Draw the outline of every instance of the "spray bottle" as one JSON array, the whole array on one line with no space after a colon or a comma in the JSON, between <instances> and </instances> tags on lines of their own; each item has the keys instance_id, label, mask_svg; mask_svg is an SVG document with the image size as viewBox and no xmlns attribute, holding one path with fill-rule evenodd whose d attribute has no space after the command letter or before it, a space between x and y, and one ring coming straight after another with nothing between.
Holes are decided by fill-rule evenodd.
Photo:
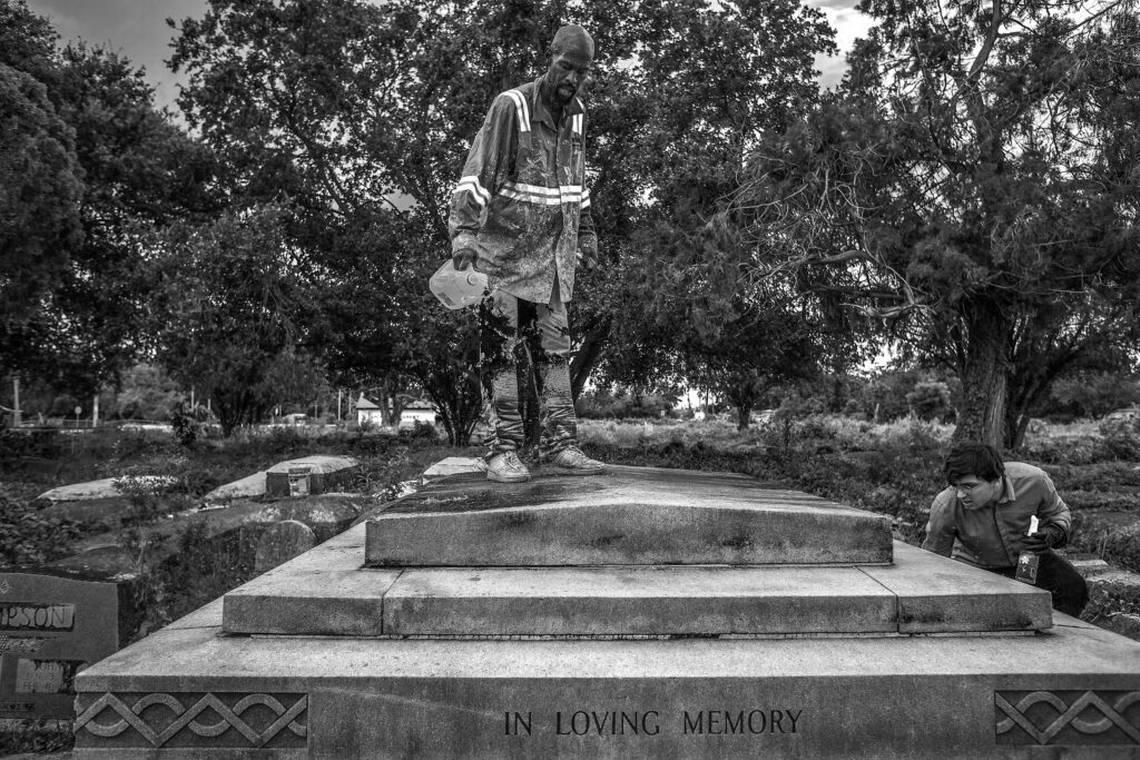
<instances>
[{"instance_id":1,"label":"spray bottle","mask_svg":"<svg viewBox=\"0 0 1140 760\"><path fill-rule=\"evenodd\" d=\"M1029 584L1035 584L1037 577L1040 556L1034 553L1027 551L1022 551L1019 556L1015 575L1016 579ZM1029 528L1026 535L1030 536L1037 532L1039 522L1037 516L1035 515L1031 517Z\"/></svg>"},{"instance_id":2,"label":"spray bottle","mask_svg":"<svg viewBox=\"0 0 1140 760\"><path fill-rule=\"evenodd\" d=\"M482 300L488 290L488 280L487 275L470 267L464 270L455 269L452 260L448 259L429 279L429 289L446 308L454 310L477 304Z\"/></svg>"}]
</instances>

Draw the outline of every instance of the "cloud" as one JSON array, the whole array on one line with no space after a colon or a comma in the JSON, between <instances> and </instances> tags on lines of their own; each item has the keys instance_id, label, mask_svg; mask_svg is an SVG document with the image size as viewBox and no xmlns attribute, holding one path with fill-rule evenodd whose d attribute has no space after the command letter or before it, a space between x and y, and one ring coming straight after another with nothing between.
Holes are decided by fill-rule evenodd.
<instances>
[{"instance_id":1,"label":"cloud","mask_svg":"<svg viewBox=\"0 0 1140 760\"><path fill-rule=\"evenodd\" d=\"M829 24L837 31L835 41L840 53L835 56L816 56L815 65L820 72L819 82L822 87L829 88L838 85L847 69L846 56L851 50L856 39L866 36L873 23L872 18L856 9L854 0L808 0L807 5L821 10Z\"/></svg>"},{"instance_id":2,"label":"cloud","mask_svg":"<svg viewBox=\"0 0 1140 760\"><path fill-rule=\"evenodd\" d=\"M129 59L134 66L144 68L147 80L156 88L156 104L160 107L174 104L180 79L167 69L164 62L170 55L170 42L175 32L165 24L165 18L201 17L206 10L207 0L28 0L28 8L37 14L48 17L64 43L82 40L91 45L105 46Z\"/></svg>"},{"instance_id":3,"label":"cloud","mask_svg":"<svg viewBox=\"0 0 1140 760\"><path fill-rule=\"evenodd\" d=\"M805 3L810 7L818 8L828 10L833 10L837 9L842 10L854 10L857 3L855 0L809 0Z\"/></svg>"},{"instance_id":4,"label":"cloud","mask_svg":"<svg viewBox=\"0 0 1140 760\"><path fill-rule=\"evenodd\" d=\"M839 56L817 56L814 65L821 72L818 80L820 87L824 89L830 89L839 85L848 67L844 55Z\"/></svg>"}]
</instances>

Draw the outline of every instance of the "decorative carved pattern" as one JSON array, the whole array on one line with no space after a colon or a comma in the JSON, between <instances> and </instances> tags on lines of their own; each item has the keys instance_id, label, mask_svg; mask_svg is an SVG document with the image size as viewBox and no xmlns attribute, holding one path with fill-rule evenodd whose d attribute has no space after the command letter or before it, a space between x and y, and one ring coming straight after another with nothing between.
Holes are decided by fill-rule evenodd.
<instances>
[{"instance_id":1,"label":"decorative carved pattern","mask_svg":"<svg viewBox=\"0 0 1140 760\"><path fill-rule=\"evenodd\" d=\"M108 691L80 713L74 725L75 734L85 730L92 735L106 739L119 736L132 728L153 747L162 747L186 728L197 737L212 738L221 736L232 728L241 734L252 747L262 747L286 728L296 737L303 739L307 736L307 724L299 721L307 711L307 695L287 695L297 699L288 709L274 696L267 694L249 694L242 697L231 707L215 694L208 693L200 697L187 709L174 694L154 693L143 696L129 705ZM259 730L245 721L241 716L254 705L264 706L276 715L276 719ZM156 705L166 706L173 715L173 720L161 729L151 716L145 720L142 716L146 709ZM120 719L112 723L99 723L94 719L106 710L116 713ZM212 710L219 718L217 722L205 723L195 720L206 710Z\"/></svg>"},{"instance_id":2,"label":"decorative carved pattern","mask_svg":"<svg viewBox=\"0 0 1140 760\"><path fill-rule=\"evenodd\" d=\"M1092 744L1091 737L1099 737L1095 743L1140 744L1140 707L1135 710L1131 720L1126 715L1129 708L1140 703L1140 691L1099 693L1091 691L1069 693L1071 702L1057 693L1046 691L1029 692L995 692L996 734L1004 743L1035 744L1048 745L1066 728L1072 728L1061 744ZM1100 714L1095 718L1081 717L1090 709ZM1030 717L1031 708L1046 704L1048 708L1037 708Z\"/></svg>"}]
</instances>

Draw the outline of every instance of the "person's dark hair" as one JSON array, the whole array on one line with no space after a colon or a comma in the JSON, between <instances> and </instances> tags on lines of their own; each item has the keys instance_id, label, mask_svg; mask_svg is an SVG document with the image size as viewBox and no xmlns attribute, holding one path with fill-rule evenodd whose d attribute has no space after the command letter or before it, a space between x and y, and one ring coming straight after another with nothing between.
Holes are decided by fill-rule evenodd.
<instances>
[{"instance_id":1,"label":"person's dark hair","mask_svg":"<svg viewBox=\"0 0 1140 760\"><path fill-rule=\"evenodd\" d=\"M965 476L974 475L985 481L997 480L1004 475L1004 464L998 451L992 446L974 441L963 441L954 445L946 458L944 465L944 474L947 482L952 485Z\"/></svg>"}]
</instances>

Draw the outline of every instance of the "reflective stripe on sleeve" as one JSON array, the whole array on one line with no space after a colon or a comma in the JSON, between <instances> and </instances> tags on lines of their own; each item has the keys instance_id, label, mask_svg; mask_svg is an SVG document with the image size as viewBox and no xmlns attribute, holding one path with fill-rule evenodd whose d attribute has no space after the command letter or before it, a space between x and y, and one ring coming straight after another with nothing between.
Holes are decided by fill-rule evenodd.
<instances>
[{"instance_id":1,"label":"reflective stripe on sleeve","mask_svg":"<svg viewBox=\"0 0 1140 760\"><path fill-rule=\"evenodd\" d=\"M471 175L461 178L453 194L458 194L464 191L469 191L472 195L478 205L482 207L487 205L491 197L490 193L482 186L477 176Z\"/></svg>"}]
</instances>

